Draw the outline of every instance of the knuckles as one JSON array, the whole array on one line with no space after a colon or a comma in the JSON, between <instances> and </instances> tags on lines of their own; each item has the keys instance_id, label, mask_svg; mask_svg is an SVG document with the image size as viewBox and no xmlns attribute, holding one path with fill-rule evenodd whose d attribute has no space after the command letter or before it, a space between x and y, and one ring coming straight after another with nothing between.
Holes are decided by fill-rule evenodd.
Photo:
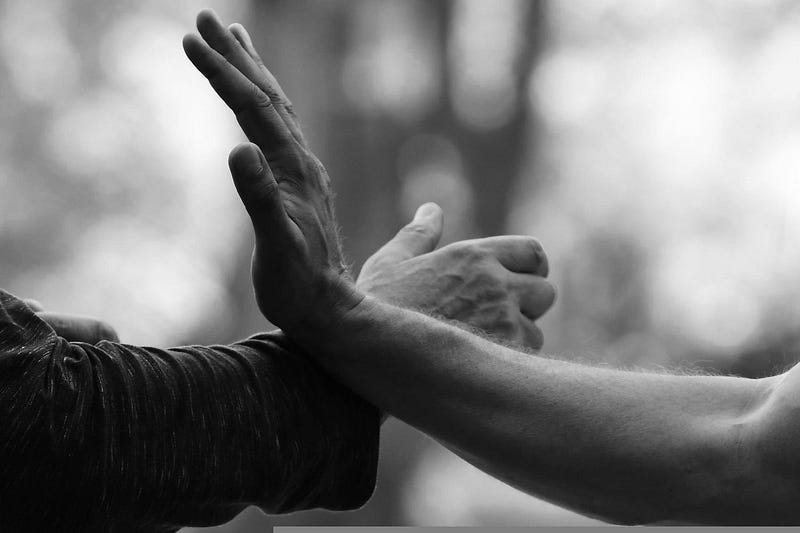
<instances>
[{"instance_id":1,"label":"knuckles","mask_svg":"<svg viewBox=\"0 0 800 533\"><path fill-rule=\"evenodd\" d=\"M454 243L444 247L441 251L447 255L450 260L461 266L467 266L471 268L487 260L491 257L489 253L485 248L481 247L477 240L467 240Z\"/></svg>"},{"instance_id":2,"label":"knuckles","mask_svg":"<svg viewBox=\"0 0 800 533\"><path fill-rule=\"evenodd\" d=\"M443 262L452 276L458 277L461 281L459 288L462 314L470 315L461 317L475 326L503 340L538 350L543 345L543 334L535 324L521 314L519 304L520 297L518 284L514 283L506 270L497 260L488 247L482 246L480 240L457 242L442 249L447 251ZM537 292L536 299L540 304L542 314L552 305L556 297L555 287L549 282L543 279L534 286ZM544 254L541 245L535 238L526 238L532 254Z\"/></svg>"},{"instance_id":3,"label":"knuckles","mask_svg":"<svg viewBox=\"0 0 800 533\"><path fill-rule=\"evenodd\" d=\"M236 117L241 120L249 114L252 113L256 114L258 111L270 108L273 104L269 97L255 85L251 85L246 94L229 102L229 106ZM219 78L225 77L225 72L221 70L213 73L209 80L213 85Z\"/></svg>"},{"instance_id":4,"label":"knuckles","mask_svg":"<svg viewBox=\"0 0 800 533\"><path fill-rule=\"evenodd\" d=\"M467 323L503 341L536 349L541 348L543 341L542 332L530 319L522 314L520 307L521 287L497 259L489 246L477 239L452 243L435 252L414 258L415 262L425 261L435 274L429 278L436 280L435 289L427 292L438 295L434 307L437 312L448 318ZM545 310L551 306L556 295L554 286L543 279L527 289L537 291L535 300L542 303L537 305ZM424 225L411 222L400 231L428 237L431 229ZM361 273L384 267L380 255L376 253L365 262ZM543 254L541 244L534 238L526 238L532 254Z\"/></svg>"},{"instance_id":5,"label":"knuckles","mask_svg":"<svg viewBox=\"0 0 800 533\"><path fill-rule=\"evenodd\" d=\"M469 298L482 306L493 305L511 301L513 289L510 282L508 274L486 249L482 247L475 241L463 241L446 246L442 249L444 270L449 274L461 280L463 295Z\"/></svg>"},{"instance_id":6,"label":"knuckles","mask_svg":"<svg viewBox=\"0 0 800 533\"><path fill-rule=\"evenodd\" d=\"M490 264L485 268L475 269L469 272L469 276L466 283L467 287L474 296L481 301L486 302L503 302L509 299L511 288L502 275L500 269L493 268Z\"/></svg>"}]
</instances>

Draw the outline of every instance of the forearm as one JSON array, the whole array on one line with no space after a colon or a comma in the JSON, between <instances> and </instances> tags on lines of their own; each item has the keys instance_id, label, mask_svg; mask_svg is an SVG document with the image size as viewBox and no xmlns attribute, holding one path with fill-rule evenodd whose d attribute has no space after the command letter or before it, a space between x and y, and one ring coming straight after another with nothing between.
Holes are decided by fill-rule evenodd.
<instances>
[{"instance_id":1,"label":"forearm","mask_svg":"<svg viewBox=\"0 0 800 533\"><path fill-rule=\"evenodd\" d=\"M336 334L337 349L321 362L343 381L379 407L455 447L480 468L528 492L582 512L621 522L736 520L745 509L738 506L737 481L745 474L737 470L736 452L748 429L747 417L766 396L768 383L727 377L644 374L588 367L513 351L419 314L370 301L358 312L353 312Z\"/></svg>"},{"instance_id":2,"label":"forearm","mask_svg":"<svg viewBox=\"0 0 800 533\"><path fill-rule=\"evenodd\" d=\"M260 61L244 37L237 42L213 14L205 11L198 18L198 28L206 42L189 35L184 42L186 53L239 118L245 132L259 147L249 143L235 148L229 160L235 186L253 222L255 238L253 277L259 307L265 316L314 353L332 373L376 405L456 447L491 472L537 494L587 512L623 521L716 520L720 514L700 515L695 508L713 500L713 511L738 504L733 490L728 504L718 498L738 477L727 469L739 448L737 429L751 406L759 403L760 385L751 381L692 377L680 382L659 375L635 380L622 373L587 371L571 365L519 354L417 314L373 302L366 304L341 276L341 259L335 246L335 228L329 199L329 181L302 139L293 134L297 121L279 115L285 108L267 70L258 70ZM516 254L504 254L515 272L536 273L529 261L515 261Z\"/></svg>"},{"instance_id":3,"label":"forearm","mask_svg":"<svg viewBox=\"0 0 800 533\"><path fill-rule=\"evenodd\" d=\"M164 518L183 524L206 525L231 518L217 515L221 510L232 514L247 505L256 504L269 512L278 513L317 507L347 509L362 505L372 492L377 454L377 410L328 377L314 363L278 335L265 335L228 346L193 346L163 350L105 343L94 357L108 359L94 367L95 379L113 385L105 390L105 396L118 400L119 409L103 414L110 439L102 443L102 451L121 450L124 456L110 475L119 477L115 486L169 495L162 507ZM125 460L139 461L138 475L130 477ZM124 382L124 372L131 377Z\"/></svg>"},{"instance_id":4,"label":"forearm","mask_svg":"<svg viewBox=\"0 0 800 533\"><path fill-rule=\"evenodd\" d=\"M188 347L164 350L107 343L96 345L66 343L15 298L0 291L0 503L0 523L26 531L41 523L63 531L102 529L111 531L176 529L182 525L209 525L227 521L247 505L255 504L275 513L312 507L351 508L362 504L372 492L377 459L378 411L334 381L280 336L258 336L232 346Z\"/></svg>"}]
</instances>

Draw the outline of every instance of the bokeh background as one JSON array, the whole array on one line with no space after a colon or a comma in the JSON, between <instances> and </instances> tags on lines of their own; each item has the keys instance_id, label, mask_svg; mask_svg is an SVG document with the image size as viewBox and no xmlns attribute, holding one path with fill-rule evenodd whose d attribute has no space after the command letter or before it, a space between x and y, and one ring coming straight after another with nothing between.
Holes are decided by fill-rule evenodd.
<instances>
[{"instance_id":1,"label":"bokeh background","mask_svg":"<svg viewBox=\"0 0 800 533\"><path fill-rule=\"evenodd\" d=\"M226 154L241 138L233 117L183 56L180 41L200 7L213 6L226 21L242 21L296 105L313 146L334 179L347 252L357 267L426 201L438 201L446 211L446 241L504 233L534 234L545 244L560 299L543 322L547 353L621 367L697 369L756 377L775 372L796 360L800 338L800 175L800 3L789 0L301 0L1 0L0 5L0 284L15 294L40 300L49 309L96 315L113 322L125 342L155 345L227 342L267 328L254 305L249 282L250 230L227 173ZM270 518L253 509L214 532L262 531L271 524L504 525L575 525L596 523L524 495L482 474L410 427L392 420L384 428L379 484L371 503L352 513L309 512Z\"/></svg>"}]
</instances>

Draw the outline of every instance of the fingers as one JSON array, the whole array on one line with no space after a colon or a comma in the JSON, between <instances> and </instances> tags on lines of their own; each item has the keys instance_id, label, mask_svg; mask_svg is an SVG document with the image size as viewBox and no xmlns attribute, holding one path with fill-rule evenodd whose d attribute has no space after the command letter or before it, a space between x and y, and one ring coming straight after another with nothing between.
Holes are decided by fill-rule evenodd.
<instances>
[{"instance_id":1,"label":"fingers","mask_svg":"<svg viewBox=\"0 0 800 533\"><path fill-rule=\"evenodd\" d=\"M34 312L37 312L44 311L44 309L41 303L34 299L23 299L24 303L28 305Z\"/></svg>"},{"instance_id":2,"label":"fingers","mask_svg":"<svg viewBox=\"0 0 800 533\"><path fill-rule=\"evenodd\" d=\"M114 328L105 322L97 319L75 315L45 311L41 303L33 299L22 300L34 311L36 315L50 325L56 332L60 336L71 342L84 342L92 344L105 340L119 342L119 338Z\"/></svg>"},{"instance_id":3,"label":"fingers","mask_svg":"<svg viewBox=\"0 0 800 533\"><path fill-rule=\"evenodd\" d=\"M114 328L105 322L92 318L52 312L37 312L36 314L53 328L58 335L71 342L83 342L91 344L95 344L103 340L115 342L119 342L119 338Z\"/></svg>"},{"instance_id":4,"label":"fingers","mask_svg":"<svg viewBox=\"0 0 800 533\"><path fill-rule=\"evenodd\" d=\"M544 277L548 276L549 268L547 257L540 243L534 238L527 236L500 236L480 239L481 246L489 251L504 267L512 272L533 274Z\"/></svg>"},{"instance_id":5,"label":"fingers","mask_svg":"<svg viewBox=\"0 0 800 533\"><path fill-rule=\"evenodd\" d=\"M197 17L197 28L207 45L221 56L242 75L263 92L266 97L272 104L274 113L282 120L283 126L289 133L295 141L305 147L306 143L289 102L273 75L267 70L254 48L250 39L243 27L238 24L237 36L233 31L225 28L213 10L205 9L200 12ZM251 140L260 134L256 131L246 132ZM259 126L258 120L253 120L251 126L256 130ZM264 124L267 130L271 129L272 124ZM249 49L245 49L245 43L249 43ZM231 108L231 102L226 101ZM261 119L257 116L252 119Z\"/></svg>"},{"instance_id":6,"label":"fingers","mask_svg":"<svg viewBox=\"0 0 800 533\"><path fill-rule=\"evenodd\" d=\"M436 247L441 237L443 228L443 214L441 208L436 203L425 203L418 209L413 220L399 231L396 236L381 248L375 255L373 260L390 263L396 263L433 251Z\"/></svg>"},{"instance_id":7,"label":"fingers","mask_svg":"<svg viewBox=\"0 0 800 533\"><path fill-rule=\"evenodd\" d=\"M229 166L236 189L252 221L257 239L262 238L270 239L272 243L281 238L289 229L289 219L283 204L279 187L260 149L253 143L242 143L233 149L229 156Z\"/></svg>"},{"instance_id":8,"label":"fingers","mask_svg":"<svg viewBox=\"0 0 800 533\"><path fill-rule=\"evenodd\" d=\"M258 81L264 79L260 68L255 62L251 56L240 44L233 34L225 28L212 10L203 10L197 16L197 27L201 36L210 47L224 57L227 62L237 69L240 73L265 92L271 101L277 100L278 94Z\"/></svg>"},{"instance_id":9,"label":"fingers","mask_svg":"<svg viewBox=\"0 0 800 533\"><path fill-rule=\"evenodd\" d=\"M256 78L249 78L257 85L264 90L271 99L297 141L304 147L308 146L299 124L299 120L290 101L275 77L267 68L254 46L247 30L240 23L235 23L229 26L229 30L259 69L261 75Z\"/></svg>"},{"instance_id":10,"label":"fingers","mask_svg":"<svg viewBox=\"0 0 800 533\"><path fill-rule=\"evenodd\" d=\"M219 53L197 36L192 34L184 36L183 45L186 55L195 66L208 80L212 87L233 112L247 137L263 149L268 161L275 162L296 155L297 145L290 131L266 94Z\"/></svg>"},{"instance_id":11,"label":"fingers","mask_svg":"<svg viewBox=\"0 0 800 533\"><path fill-rule=\"evenodd\" d=\"M556 297L556 292L554 286L547 280L537 275L521 274L512 273L510 282L511 290L516 292L521 312L524 316L531 320L535 320L541 317L551 308L555 301Z\"/></svg>"},{"instance_id":12,"label":"fingers","mask_svg":"<svg viewBox=\"0 0 800 533\"><path fill-rule=\"evenodd\" d=\"M251 38L245 27L238 23L234 23L229 26L229 31L256 65L261 69L260 73L267 83L265 90L271 98L285 103L290 105L288 98L275 77L266 67L263 61L253 45Z\"/></svg>"},{"instance_id":13,"label":"fingers","mask_svg":"<svg viewBox=\"0 0 800 533\"><path fill-rule=\"evenodd\" d=\"M540 328L531 320L523 316L520 319L522 333L522 337L521 341L523 345L535 351L539 351L542 347L544 342L544 335Z\"/></svg>"}]
</instances>

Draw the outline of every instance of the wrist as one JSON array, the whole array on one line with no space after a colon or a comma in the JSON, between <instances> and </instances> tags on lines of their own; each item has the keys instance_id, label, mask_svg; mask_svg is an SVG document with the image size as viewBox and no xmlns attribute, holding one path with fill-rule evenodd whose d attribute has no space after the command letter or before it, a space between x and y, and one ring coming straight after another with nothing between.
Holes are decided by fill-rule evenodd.
<instances>
[{"instance_id":1,"label":"wrist","mask_svg":"<svg viewBox=\"0 0 800 533\"><path fill-rule=\"evenodd\" d=\"M363 314L362 308L367 304L365 294L357 289L353 283L339 276L334 275L327 279L320 281L312 292L309 303L306 307L306 312L291 326L286 331L295 341L317 352L326 353L332 347L336 345L343 331L351 331L354 318Z\"/></svg>"},{"instance_id":2,"label":"wrist","mask_svg":"<svg viewBox=\"0 0 800 533\"><path fill-rule=\"evenodd\" d=\"M370 280L365 281L361 279L356 281L356 288L362 293L389 303L399 305L398 300L402 300L398 296L402 294L402 291L397 290L391 283L381 283L380 281Z\"/></svg>"},{"instance_id":3,"label":"wrist","mask_svg":"<svg viewBox=\"0 0 800 533\"><path fill-rule=\"evenodd\" d=\"M377 299L361 292L351 286L351 293L346 299L340 300L337 306L328 308L324 314L303 325L297 333L289 333L292 337L304 344L315 357L338 356L353 350L353 343L362 344L360 340L369 335L368 329L373 328L381 315L381 306L387 305Z\"/></svg>"}]
</instances>

